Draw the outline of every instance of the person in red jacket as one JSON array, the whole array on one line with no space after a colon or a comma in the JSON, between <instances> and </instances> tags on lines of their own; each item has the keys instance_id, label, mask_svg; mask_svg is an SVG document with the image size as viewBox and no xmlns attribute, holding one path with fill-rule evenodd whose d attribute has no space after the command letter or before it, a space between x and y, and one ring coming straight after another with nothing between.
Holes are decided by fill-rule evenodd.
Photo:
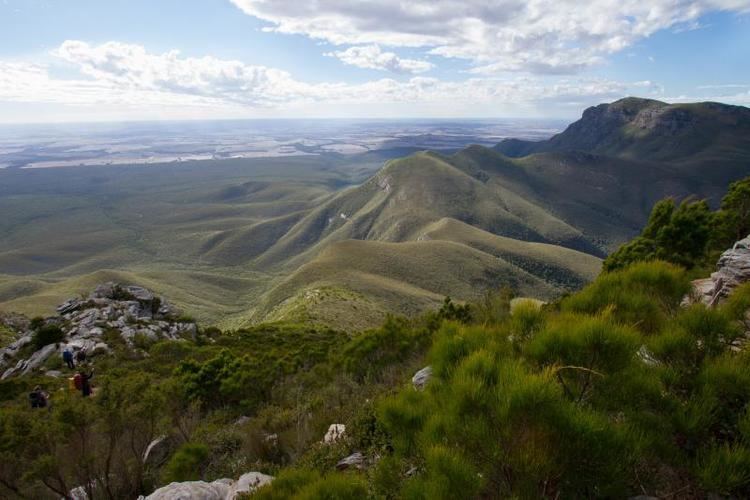
<instances>
[{"instance_id":1,"label":"person in red jacket","mask_svg":"<svg viewBox=\"0 0 750 500\"><path fill-rule=\"evenodd\" d=\"M94 374L93 370L87 374L81 369L74 377L74 382L76 389L81 390L83 396L86 397L90 396L92 392L92 389L90 381Z\"/></svg>"}]
</instances>

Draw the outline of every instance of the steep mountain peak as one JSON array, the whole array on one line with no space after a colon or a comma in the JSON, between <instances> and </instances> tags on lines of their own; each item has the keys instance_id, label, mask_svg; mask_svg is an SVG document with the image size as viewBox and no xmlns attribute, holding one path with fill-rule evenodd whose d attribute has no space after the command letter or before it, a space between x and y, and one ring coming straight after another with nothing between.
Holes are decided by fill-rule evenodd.
<instances>
[{"instance_id":1,"label":"steep mountain peak","mask_svg":"<svg viewBox=\"0 0 750 500\"><path fill-rule=\"evenodd\" d=\"M712 157L716 151L724 148L735 149L739 146L747 146L750 129L750 109L743 107L711 102L670 104L655 100L632 97L628 97L611 103L598 105L586 109L579 120L571 124L562 132L545 141L533 142L514 139L505 140L496 146L496 150L509 156L519 157L542 152L584 151L609 156L673 162L693 158L697 155Z\"/></svg>"}]
</instances>

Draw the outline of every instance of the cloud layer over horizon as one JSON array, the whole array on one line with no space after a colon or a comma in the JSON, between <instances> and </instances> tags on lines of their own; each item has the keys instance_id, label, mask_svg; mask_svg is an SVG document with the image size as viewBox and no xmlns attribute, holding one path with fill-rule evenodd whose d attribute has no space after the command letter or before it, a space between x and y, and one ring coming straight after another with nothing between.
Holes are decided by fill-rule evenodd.
<instances>
[{"instance_id":1,"label":"cloud layer over horizon","mask_svg":"<svg viewBox=\"0 0 750 500\"><path fill-rule=\"evenodd\" d=\"M518 115L529 116L575 116L586 106L631 95L668 100L714 99L737 104L750 104L750 81L696 84L694 94L673 92L658 78L627 78L627 71L605 72L613 55L626 52L658 32L702 29L706 14L722 12L741 17L750 12L750 0L599 0L583 4L569 0L431 0L360 2L325 0L294 5L283 0L227 0L238 17L253 16L266 37L297 37L305 40L320 57L343 70L311 78L273 64L254 64L245 58L221 57L207 53L185 55L179 46L168 45L166 50L153 50L146 44L114 40L94 42L76 38L59 40L39 57L0 58L0 103L58 106L62 114L93 116L105 109L125 117L241 117L246 116L387 117L410 116L442 117ZM646 53L640 57L653 61Z\"/></svg>"}]
</instances>

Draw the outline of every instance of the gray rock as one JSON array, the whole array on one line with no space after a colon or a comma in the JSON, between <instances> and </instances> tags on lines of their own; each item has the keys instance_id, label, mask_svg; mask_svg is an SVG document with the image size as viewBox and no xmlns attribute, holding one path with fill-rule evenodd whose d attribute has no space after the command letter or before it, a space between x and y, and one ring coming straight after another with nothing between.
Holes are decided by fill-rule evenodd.
<instances>
[{"instance_id":1,"label":"gray rock","mask_svg":"<svg viewBox=\"0 0 750 500\"><path fill-rule=\"evenodd\" d=\"M202 481L174 482L156 490L145 498L145 500L226 500L234 482L230 479L220 479L210 483Z\"/></svg>"},{"instance_id":2,"label":"gray rock","mask_svg":"<svg viewBox=\"0 0 750 500\"><path fill-rule=\"evenodd\" d=\"M274 433L270 434L268 434L264 436L264 442L277 446L278 444L278 434Z\"/></svg>"},{"instance_id":3,"label":"gray rock","mask_svg":"<svg viewBox=\"0 0 750 500\"><path fill-rule=\"evenodd\" d=\"M243 425L251 420L250 417L246 416L240 416L232 425L239 426Z\"/></svg>"},{"instance_id":4,"label":"gray rock","mask_svg":"<svg viewBox=\"0 0 750 500\"><path fill-rule=\"evenodd\" d=\"M637 353L637 357L645 364L649 366L656 366L660 364L659 360L655 357L651 351L644 345L642 345Z\"/></svg>"},{"instance_id":5,"label":"gray rock","mask_svg":"<svg viewBox=\"0 0 750 500\"><path fill-rule=\"evenodd\" d=\"M714 281L710 278L706 278L702 279L694 280L691 282L692 288L692 292L684 297L680 306L686 307L694 303L700 303L707 304L711 302L714 294Z\"/></svg>"},{"instance_id":6,"label":"gray rock","mask_svg":"<svg viewBox=\"0 0 750 500\"><path fill-rule=\"evenodd\" d=\"M22 369L26 361L22 359L17 362L15 366L8 369L4 371L2 377L1 375L0 380L4 380L13 375Z\"/></svg>"},{"instance_id":7,"label":"gray rock","mask_svg":"<svg viewBox=\"0 0 750 500\"><path fill-rule=\"evenodd\" d=\"M360 469L364 467L364 457L361 452L356 452L339 461L336 465L336 470L344 470L352 468Z\"/></svg>"},{"instance_id":8,"label":"gray rock","mask_svg":"<svg viewBox=\"0 0 750 500\"><path fill-rule=\"evenodd\" d=\"M329 428L324 437L323 442L327 444L333 443L337 441L342 438L345 434L346 430L346 426L343 424L330 424Z\"/></svg>"},{"instance_id":9,"label":"gray rock","mask_svg":"<svg viewBox=\"0 0 750 500\"><path fill-rule=\"evenodd\" d=\"M88 354L92 353L95 349L97 342L93 340L84 338L79 338L69 341L68 345L69 348L75 351L85 350Z\"/></svg>"},{"instance_id":10,"label":"gray rock","mask_svg":"<svg viewBox=\"0 0 750 500\"><path fill-rule=\"evenodd\" d=\"M57 351L57 346L54 344L50 344L37 351L26 361L24 365L21 373L25 375L39 368L51 355Z\"/></svg>"},{"instance_id":11,"label":"gray rock","mask_svg":"<svg viewBox=\"0 0 750 500\"><path fill-rule=\"evenodd\" d=\"M227 492L226 500L235 500L242 495L246 495L254 492L261 487L271 483L274 477L257 472L249 472L244 474L235 482L230 487L228 494Z\"/></svg>"},{"instance_id":12,"label":"gray rock","mask_svg":"<svg viewBox=\"0 0 750 500\"><path fill-rule=\"evenodd\" d=\"M724 252L717 262L717 271L711 274L710 278L696 280L692 281L692 292L684 298L681 305L686 306L695 303L702 303L709 306L717 305L732 293L734 289L742 284L750 281L750 235L748 237L736 242L732 248Z\"/></svg>"},{"instance_id":13,"label":"gray rock","mask_svg":"<svg viewBox=\"0 0 750 500\"><path fill-rule=\"evenodd\" d=\"M750 281L750 235L748 237L735 243L732 249L726 251L722 254L717 263L717 272L711 275L714 282L714 297L713 302L726 297L736 288L743 283Z\"/></svg>"},{"instance_id":14,"label":"gray rock","mask_svg":"<svg viewBox=\"0 0 750 500\"><path fill-rule=\"evenodd\" d=\"M99 342L97 343L96 343L92 351L91 350L91 355L96 355L109 353L110 351L110 346L103 342Z\"/></svg>"},{"instance_id":15,"label":"gray rock","mask_svg":"<svg viewBox=\"0 0 750 500\"><path fill-rule=\"evenodd\" d=\"M8 361L16 356L21 349L32 341L32 335L28 334L18 339L12 343L4 349L0 350L0 366L3 366L8 363Z\"/></svg>"},{"instance_id":16,"label":"gray rock","mask_svg":"<svg viewBox=\"0 0 750 500\"><path fill-rule=\"evenodd\" d=\"M99 284L89 296L92 299L101 298L105 298L110 299L114 296L115 288L115 283L111 282Z\"/></svg>"},{"instance_id":17,"label":"gray rock","mask_svg":"<svg viewBox=\"0 0 750 500\"><path fill-rule=\"evenodd\" d=\"M45 371L45 376L54 378L58 378L62 376L63 375L61 371L55 370L50 370L46 372Z\"/></svg>"},{"instance_id":18,"label":"gray rock","mask_svg":"<svg viewBox=\"0 0 750 500\"><path fill-rule=\"evenodd\" d=\"M89 500L88 494L83 486L79 486L70 490L69 495L71 500Z\"/></svg>"},{"instance_id":19,"label":"gray rock","mask_svg":"<svg viewBox=\"0 0 750 500\"><path fill-rule=\"evenodd\" d=\"M412 383L415 389L419 390L423 390L426 385L432 377L432 370L431 366L428 366L416 372L412 379Z\"/></svg>"},{"instance_id":20,"label":"gray rock","mask_svg":"<svg viewBox=\"0 0 750 500\"><path fill-rule=\"evenodd\" d=\"M57 307L56 310L60 315L64 315L75 311L80 308L83 302L76 298L71 298Z\"/></svg>"},{"instance_id":21,"label":"gray rock","mask_svg":"<svg viewBox=\"0 0 750 500\"><path fill-rule=\"evenodd\" d=\"M132 285L126 287L125 290L133 296L136 300L144 302L151 302L155 299L153 293L148 290L144 288L139 286Z\"/></svg>"}]
</instances>

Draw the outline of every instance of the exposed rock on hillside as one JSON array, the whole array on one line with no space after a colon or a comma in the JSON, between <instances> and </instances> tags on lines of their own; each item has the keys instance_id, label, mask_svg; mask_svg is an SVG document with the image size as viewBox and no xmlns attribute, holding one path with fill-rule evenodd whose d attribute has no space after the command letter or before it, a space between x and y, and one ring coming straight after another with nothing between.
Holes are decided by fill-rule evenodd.
<instances>
[{"instance_id":1,"label":"exposed rock on hillside","mask_svg":"<svg viewBox=\"0 0 750 500\"><path fill-rule=\"evenodd\" d=\"M132 285L128 286L112 283L100 284L87 298L72 298L57 307L58 315L44 319L44 324L58 326L65 335L61 342L50 344L32 353L27 352L34 339L34 333L27 322L15 322L24 327L19 339L0 351L0 369L4 369L1 379L20 374L27 374L42 368L47 359L54 354L60 354L66 349L76 352L83 350L88 357L108 353L110 348L105 339L114 334L119 336L129 345L139 338L149 341L195 337L198 327L192 322L179 320L175 309L163 298L142 287Z\"/></svg>"},{"instance_id":2,"label":"exposed rock on hillside","mask_svg":"<svg viewBox=\"0 0 750 500\"><path fill-rule=\"evenodd\" d=\"M229 479L220 479L210 483L202 481L175 482L158 489L146 497L141 496L139 500L189 500L193 499L208 500L236 500L242 496L253 492L257 489L272 482L273 477L257 472L250 472L243 475L236 481Z\"/></svg>"},{"instance_id":3,"label":"exposed rock on hillside","mask_svg":"<svg viewBox=\"0 0 750 500\"><path fill-rule=\"evenodd\" d=\"M342 438L345 434L346 430L346 426L343 424L330 424L329 428L324 437L323 442L327 444L333 443Z\"/></svg>"},{"instance_id":4,"label":"exposed rock on hillside","mask_svg":"<svg viewBox=\"0 0 750 500\"><path fill-rule=\"evenodd\" d=\"M750 282L750 236L736 242L733 247L722 254L717 263L717 271L713 273L710 278L695 280L693 284L693 295L699 301L709 305L715 305L730 295L733 290L743 283Z\"/></svg>"},{"instance_id":5,"label":"exposed rock on hillside","mask_svg":"<svg viewBox=\"0 0 750 500\"><path fill-rule=\"evenodd\" d=\"M339 461L336 465L336 470L356 469L360 469L364 468L365 464L365 460L364 455L360 452L356 452Z\"/></svg>"},{"instance_id":6,"label":"exposed rock on hillside","mask_svg":"<svg viewBox=\"0 0 750 500\"><path fill-rule=\"evenodd\" d=\"M698 160L713 161L712 157L727 143L745 150L748 144L747 133L750 129L750 112L747 108L712 102L684 104L680 103L670 104L654 100L630 97L586 109L580 119L549 140L534 142L512 139L505 140L496 146L497 150L508 156L519 157L542 152L583 151L612 156L637 158L641 160L674 161L692 161ZM742 162L741 155L731 160Z\"/></svg>"},{"instance_id":7,"label":"exposed rock on hillside","mask_svg":"<svg viewBox=\"0 0 750 500\"><path fill-rule=\"evenodd\" d=\"M426 385L432 377L432 370L431 366L428 366L416 372L412 379L412 383L415 389L419 390L423 390Z\"/></svg>"}]
</instances>

